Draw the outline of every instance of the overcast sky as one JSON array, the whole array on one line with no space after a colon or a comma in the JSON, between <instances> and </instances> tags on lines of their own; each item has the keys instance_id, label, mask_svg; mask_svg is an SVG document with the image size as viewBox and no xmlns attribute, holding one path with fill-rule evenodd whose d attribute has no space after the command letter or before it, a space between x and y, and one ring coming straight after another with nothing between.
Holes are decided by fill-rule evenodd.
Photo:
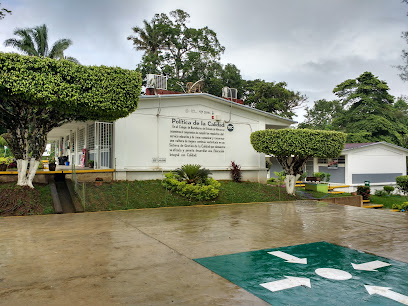
<instances>
[{"instance_id":1,"label":"overcast sky","mask_svg":"<svg viewBox=\"0 0 408 306\"><path fill-rule=\"evenodd\" d=\"M408 95L408 83L400 80L394 65L402 64L401 50L408 47L401 37L401 32L408 30L408 6L399 0L261 0L242 1L218 0L194 1L175 0L169 1L143 0L1 0L2 6L14 12L0 22L0 51L10 52L14 49L4 47L3 40L13 37L14 28L32 27L46 23L49 30L49 38L51 43L60 38L70 38L74 43L65 53L76 58L84 65L106 65L134 69L141 59L143 53L134 50L131 42L126 39L132 33L132 26L141 26L144 19L150 20L155 13L168 13L172 10L183 9L191 15L190 26L197 28L207 26L216 32L221 43L227 48L221 59L222 63L233 63L239 68L244 79L260 78L269 81L286 81L290 89L298 91L308 96L308 105L321 98L333 99L332 89L346 79L355 78L367 70L387 82L394 96ZM298 117L294 119L302 122L304 110L298 110Z\"/></svg>"}]
</instances>

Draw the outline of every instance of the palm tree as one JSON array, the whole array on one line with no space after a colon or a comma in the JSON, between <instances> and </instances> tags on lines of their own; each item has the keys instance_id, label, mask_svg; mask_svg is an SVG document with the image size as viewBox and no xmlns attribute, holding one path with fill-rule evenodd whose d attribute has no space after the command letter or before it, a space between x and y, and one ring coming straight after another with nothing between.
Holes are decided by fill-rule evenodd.
<instances>
[{"instance_id":1,"label":"palm tree","mask_svg":"<svg viewBox=\"0 0 408 306\"><path fill-rule=\"evenodd\" d=\"M137 36L131 36L127 37L128 40L132 40L136 50L140 51L144 51L150 54L157 55L160 50L164 48L164 41L163 32L160 28L156 18L152 20L151 25L148 21L144 20L144 28L140 27L133 27L132 29Z\"/></svg>"},{"instance_id":2,"label":"palm tree","mask_svg":"<svg viewBox=\"0 0 408 306\"><path fill-rule=\"evenodd\" d=\"M48 30L46 24L32 28L19 28L14 31L14 35L19 36L20 39L14 38L7 39L4 43L5 46L11 46L16 48L26 55L42 57L47 57L55 59L65 59L72 62L79 63L75 58L71 57L65 57L64 52L68 47L72 45L72 41L69 39L61 39L54 43L51 49L49 49L48 44Z\"/></svg>"}]
</instances>

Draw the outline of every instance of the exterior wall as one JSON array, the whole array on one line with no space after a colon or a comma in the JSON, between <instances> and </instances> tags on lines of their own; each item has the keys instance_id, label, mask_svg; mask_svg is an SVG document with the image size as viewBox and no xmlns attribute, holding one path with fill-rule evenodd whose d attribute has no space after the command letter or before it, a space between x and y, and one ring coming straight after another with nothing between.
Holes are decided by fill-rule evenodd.
<instances>
[{"instance_id":1,"label":"exterior wall","mask_svg":"<svg viewBox=\"0 0 408 306\"><path fill-rule=\"evenodd\" d=\"M142 180L163 179L165 174L170 171L160 171L156 170L148 171L140 171L118 171L114 172L113 180L125 180L129 181ZM267 175L267 170L254 170L252 171L248 170L243 172L242 180L255 182L266 183ZM231 180L230 171L228 170L217 170L212 172L211 178L212 177L217 180Z\"/></svg>"},{"instance_id":2,"label":"exterior wall","mask_svg":"<svg viewBox=\"0 0 408 306\"><path fill-rule=\"evenodd\" d=\"M329 169L326 164L326 166L319 166L319 172L321 172L330 173L331 175L330 179L330 183L337 183L344 184L345 182L345 169L344 165L338 165L340 166L336 169Z\"/></svg>"},{"instance_id":3,"label":"exterior wall","mask_svg":"<svg viewBox=\"0 0 408 306\"><path fill-rule=\"evenodd\" d=\"M140 100L138 109L127 117L116 121L114 127L114 155L117 172L114 179L142 179L161 178L161 172L169 171L179 167L184 164L198 164L211 170L214 178L229 179L229 171L231 160L242 166L244 180L259 181L266 181L265 155L256 152L250 143L250 134L254 131L265 129L266 125L283 128L288 127L289 123L268 118L233 105L220 103L202 96L183 98L175 97L163 99L150 97ZM227 126L232 124L233 130L229 131Z\"/></svg>"},{"instance_id":4,"label":"exterior wall","mask_svg":"<svg viewBox=\"0 0 408 306\"><path fill-rule=\"evenodd\" d=\"M379 144L377 145L359 149L354 151L352 150L348 151L347 158L347 163L348 171L346 177L346 183L359 185L364 184L364 181L367 180L375 184L383 185L390 184L395 184L395 177L399 175L406 175L406 155L403 151Z\"/></svg>"}]
</instances>

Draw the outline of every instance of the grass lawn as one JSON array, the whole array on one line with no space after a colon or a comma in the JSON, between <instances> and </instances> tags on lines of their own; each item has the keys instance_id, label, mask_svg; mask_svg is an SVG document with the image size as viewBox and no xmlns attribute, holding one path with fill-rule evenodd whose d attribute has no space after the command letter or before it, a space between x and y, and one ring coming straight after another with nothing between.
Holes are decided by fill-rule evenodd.
<instances>
[{"instance_id":1,"label":"grass lawn","mask_svg":"<svg viewBox=\"0 0 408 306\"><path fill-rule=\"evenodd\" d=\"M401 204L408 201L408 196L393 195L387 196L379 196L371 195L370 198L370 202L374 204L383 204L384 206L384 208L388 208L391 209L393 204Z\"/></svg>"},{"instance_id":2,"label":"grass lawn","mask_svg":"<svg viewBox=\"0 0 408 306\"><path fill-rule=\"evenodd\" d=\"M274 187L269 185L249 182L236 183L231 181L220 181L221 185L219 195L215 200L209 201L190 201L185 198L167 191L161 184L161 180L149 180L147 181L135 181L129 182L125 181L108 183L104 182L102 186L97 187L92 183L85 184L85 196L86 200L85 211L116 210L122 209L166 207L177 206L188 206L202 204L220 204L235 203L262 202L295 200L298 198L287 195L284 188Z\"/></svg>"},{"instance_id":3,"label":"grass lawn","mask_svg":"<svg viewBox=\"0 0 408 306\"><path fill-rule=\"evenodd\" d=\"M54 213L51 193L49 185L34 184L35 189L31 189L28 187L23 187L17 186L15 182L13 183L0 183L0 216L17 216L41 214L47 214Z\"/></svg>"}]
</instances>

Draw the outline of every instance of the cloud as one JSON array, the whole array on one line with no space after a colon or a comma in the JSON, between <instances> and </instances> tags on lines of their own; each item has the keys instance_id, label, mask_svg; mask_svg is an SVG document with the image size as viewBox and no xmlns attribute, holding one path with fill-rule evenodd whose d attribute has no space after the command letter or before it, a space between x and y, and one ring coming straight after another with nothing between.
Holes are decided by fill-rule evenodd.
<instances>
[{"instance_id":1,"label":"cloud","mask_svg":"<svg viewBox=\"0 0 408 306\"><path fill-rule=\"evenodd\" d=\"M407 5L399 1L379 0L292 0L288 1L240 0L208 0L203 2L180 0L167 1L157 0L144 1L136 0L101 0L97 1L75 0L15 0L2 2L3 6L13 10L13 14L0 21L0 41L10 38L14 29L18 27L31 27L45 23L49 28L51 41L68 37L75 43L66 53L79 59L82 64L117 66L132 69L140 62L142 53L134 50L132 43L125 38L132 34L132 27L142 25L143 19L150 20L155 13L167 13L180 7L191 15L190 26L197 28L207 26L216 32L220 41L227 49L221 59L224 64L233 62L240 70L245 79L261 78L270 81L286 81L290 89L300 91L309 96L309 105L315 100L323 98L330 99L334 98L332 91L336 85L347 79L356 77L365 71L371 71L381 79L387 81L393 95L408 94L408 86L399 79L398 71L391 66L401 64L401 50L408 47L400 37L402 31L407 30ZM13 51L1 45L0 51Z\"/></svg>"}]
</instances>

